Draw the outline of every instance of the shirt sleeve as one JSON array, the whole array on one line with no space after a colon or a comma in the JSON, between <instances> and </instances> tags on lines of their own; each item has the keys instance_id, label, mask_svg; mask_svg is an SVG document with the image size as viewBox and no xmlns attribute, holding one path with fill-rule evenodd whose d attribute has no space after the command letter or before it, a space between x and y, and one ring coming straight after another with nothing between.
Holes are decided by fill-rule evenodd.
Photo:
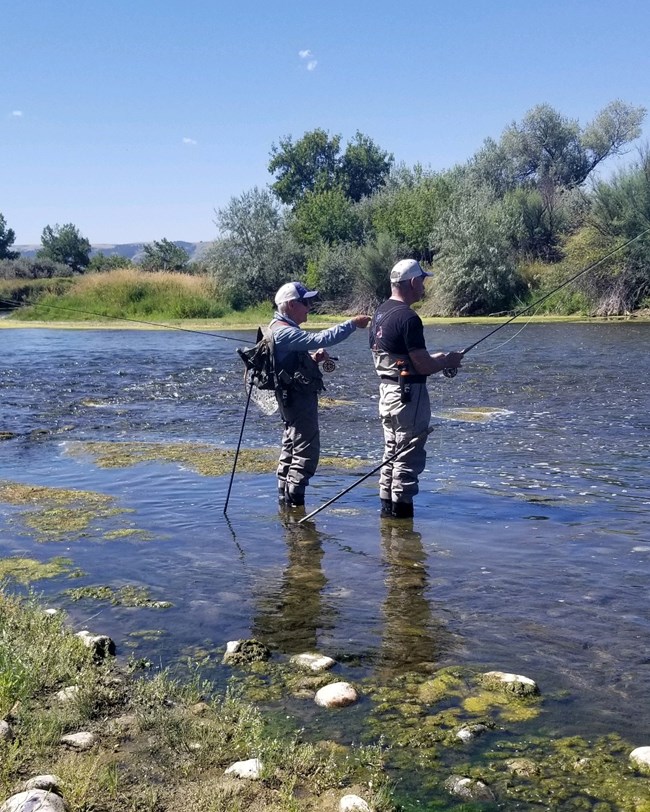
<instances>
[{"instance_id":1,"label":"shirt sleeve","mask_svg":"<svg viewBox=\"0 0 650 812\"><path fill-rule=\"evenodd\" d=\"M315 333L309 332L296 327L289 326L279 328L273 332L276 356L280 362L289 352L313 351L338 344L348 337L357 328L353 321L349 320L343 323Z\"/></svg>"},{"instance_id":2,"label":"shirt sleeve","mask_svg":"<svg viewBox=\"0 0 650 812\"><path fill-rule=\"evenodd\" d=\"M423 324L420 318L417 314L413 313L406 321L404 328L404 339L407 351L410 352L414 350L426 348L423 328Z\"/></svg>"}]
</instances>

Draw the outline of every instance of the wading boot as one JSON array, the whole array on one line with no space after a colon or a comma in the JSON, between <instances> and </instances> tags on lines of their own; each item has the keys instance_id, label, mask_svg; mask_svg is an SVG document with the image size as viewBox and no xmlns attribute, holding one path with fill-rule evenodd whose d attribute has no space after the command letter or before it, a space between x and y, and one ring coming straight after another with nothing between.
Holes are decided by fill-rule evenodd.
<instances>
[{"instance_id":1,"label":"wading boot","mask_svg":"<svg viewBox=\"0 0 650 812\"><path fill-rule=\"evenodd\" d=\"M413 518L414 512L413 503L399 502L392 502L392 514L394 518L405 519Z\"/></svg>"},{"instance_id":2,"label":"wading boot","mask_svg":"<svg viewBox=\"0 0 650 812\"><path fill-rule=\"evenodd\" d=\"M286 504L290 507L304 507L305 503L305 497L304 493L300 493L294 492L287 490L285 498Z\"/></svg>"},{"instance_id":3,"label":"wading boot","mask_svg":"<svg viewBox=\"0 0 650 812\"><path fill-rule=\"evenodd\" d=\"M392 517L393 515L392 503L390 499L381 499L380 517L385 518Z\"/></svg>"}]
</instances>

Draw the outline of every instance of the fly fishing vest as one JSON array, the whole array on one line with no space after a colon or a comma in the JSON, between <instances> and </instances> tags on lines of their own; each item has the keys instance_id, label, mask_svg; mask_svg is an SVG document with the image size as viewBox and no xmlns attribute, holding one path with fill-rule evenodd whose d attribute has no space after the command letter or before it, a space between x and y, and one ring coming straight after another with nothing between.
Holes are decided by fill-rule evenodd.
<instances>
[{"instance_id":1,"label":"fly fishing vest","mask_svg":"<svg viewBox=\"0 0 650 812\"><path fill-rule=\"evenodd\" d=\"M384 338L395 328L396 317L403 315L401 308L395 308L386 312L378 311L372 319L369 334L369 338L373 361L377 375L385 382L400 383L400 375L408 374L410 383L426 383L426 376L413 373L410 367L410 357L406 348L403 353L387 350Z\"/></svg>"},{"instance_id":2,"label":"fly fishing vest","mask_svg":"<svg viewBox=\"0 0 650 812\"><path fill-rule=\"evenodd\" d=\"M279 390L291 392L317 393L324 390L323 377L319 366L307 351L300 351L296 352L289 352L282 362L275 361L275 375ZM271 334L279 327L290 326L286 321L274 320L270 326Z\"/></svg>"}]
</instances>

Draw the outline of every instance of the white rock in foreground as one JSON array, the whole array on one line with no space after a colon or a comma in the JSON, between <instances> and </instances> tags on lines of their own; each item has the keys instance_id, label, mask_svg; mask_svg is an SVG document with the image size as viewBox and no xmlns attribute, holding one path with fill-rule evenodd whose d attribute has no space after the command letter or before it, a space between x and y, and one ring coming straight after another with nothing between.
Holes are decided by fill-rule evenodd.
<instances>
[{"instance_id":1,"label":"white rock in foreground","mask_svg":"<svg viewBox=\"0 0 650 812\"><path fill-rule=\"evenodd\" d=\"M61 738L60 742L76 750L83 751L87 750L93 747L97 740L97 737L91 732L84 731L66 735Z\"/></svg>"},{"instance_id":2,"label":"white rock in foreground","mask_svg":"<svg viewBox=\"0 0 650 812\"><path fill-rule=\"evenodd\" d=\"M335 665L335 660L327 656L315 653L303 653L291 657L291 663L300 667L308 669L315 672L320 672L328 669Z\"/></svg>"},{"instance_id":3,"label":"white rock in foreground","mask_svg":"<svg viewBox=\"0 0 650 812\"><path fill-rule=\"evenodd\" d=\"M114 656L116 653L116 647L114 642L108 635L94 634L87 630L83 630L75 634L83 643L86 647L92 649L94 657L98 660L103 660L107 655Z\"/></svg>"},{"instance_id":4,"label":"white rock in foreground","mask_svg":"<svg viewBox=\"0 0 650 812\"><path fill-rule=\"evenodd\" d=\"M349 794L342 797L339 804L339 812L372 812L367 802L357 795Z\"/></svg>"},{"instance_id":5,"label":"white rock in foreground","mask_svg":"<svg viewBox=\"0 0 650 812\"><path fill-rule=\"evenodd\" d=\"M0 740L11 740L12 736L11 728L8 722L4 719L0 721Z\"/></svg>"},{"instance_id":6,"label":"white rock in foreground","mask_svg":"<svg viewBox=\"0 0 650 812\"><path fill-rule=\"evenodd\" d=\"M25 782L24 789L29 790L38 789L62 795L61 783L61 779L57 776L53 774L42 774L34 777Z\"/></svg>"},{"instance_id":7,"label":"white rock in foreground","mask_svg":"<svg viewBox=\"0 0 650 812\"><path fill-rule=\"evenodd\" d=\"M42 812L67 812L68 808L64 801L59 795L40 789L36 789L16 794L5 801L0 808L0 812Z\"/></svg>"},{"instance_id":8,"label":"white rock in foreground","mask_svg":"<svg viewBox=\"0 0 650 812\"><path fill-rule=\"evenodd\" d=\"M317 692L315 696L315 702L320 706L329 708L344 707L352 704L358 700L358 695L353 686L346 682L337 682L326 685Z\"/></svg>"},{"instance_id":9,"label":"white rock in foreground","mask_svg":"<svg viewBox=\"0 0 650 812\"><path fill-rule=\"evenodd\" d=\"M535 681L525 676L499 671L491 671L483 674L483 680L489 685L496 685L501 687L505 690L513 693L519 696L539 694L539 689Z\"/></svg>"},{"instance_id":10,"label":"white rock in foreground","mask_svg":"<svg viewBox=\"0 0 650 812\"><path fill-rule=\"evenodd\" d=\"M637 748L631 752L629 756L630 760L636 768L643 772L650 773L650 746L643 746Z\"/></svg>"},{"instance_id":11,"label":"white rock in foreground","mask_svg":"<svg viewBox=\"0 0 650 812\"><path fill-rule=\"evenodd\" d=\"M256 758L236 762L226 769L225 774L232 774L243 779L257 780L261 777L263 766L262 762Z\"/></svg>"}]
</instances>

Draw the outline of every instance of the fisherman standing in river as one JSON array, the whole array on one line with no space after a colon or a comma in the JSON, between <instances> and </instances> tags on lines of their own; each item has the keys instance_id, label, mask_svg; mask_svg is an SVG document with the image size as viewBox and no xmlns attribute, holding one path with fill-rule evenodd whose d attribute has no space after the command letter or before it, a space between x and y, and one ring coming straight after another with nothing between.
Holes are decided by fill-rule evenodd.
<instances>
[{"instance_id":1,"label":"fisherman standing in river","mask_svg":"<svg viewBox=\"0 0 650 812\"><path fill-rule=\"evenodd\" d=\"M380 380L379 412L383 427L385 444L383 460L389 460L381 469L379 484L382 517L413 518L413 498L418 492L418 478L425 466L426 458L425 446L431 414L430 402L426 382L429 375L461 366L463 352L436 353L430 354L426 349L422 320L410 306L424 296L424 279L429 276L414 259L403 259L395 264L390 273L391 297L378 308L372 320L369 337L375 368Z\"/></svg>"},{"instance_id":2,"label":"fisherman standing in river","mask_svg":"<svg viewBox=\"0 0 650 812\"><path fill-rule=\"evenodd\" d=\"M279 288L275 297L276 311L269 327L273 337L275 370L279 388L276 393L285 427L277 473L279 501L293 507L304 506L305 488L315 472L319 461L320 447L318 416L318 393L323 389L322 374L318 364L330 358L325 348L340 343L359 327L364 329L370 321L370 316L359 314L341 324L313 334L299 328L307 320L309 311L319 291L310 291L298 282L289 282Z\"/></svg>"}]
</instances>

